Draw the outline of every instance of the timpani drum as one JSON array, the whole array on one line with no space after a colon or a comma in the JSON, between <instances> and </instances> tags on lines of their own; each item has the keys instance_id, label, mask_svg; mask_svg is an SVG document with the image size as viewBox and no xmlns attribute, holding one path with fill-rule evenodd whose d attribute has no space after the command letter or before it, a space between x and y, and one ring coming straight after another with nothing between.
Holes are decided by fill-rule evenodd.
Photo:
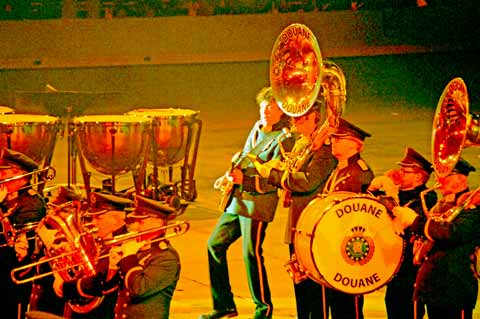
<instances>
[{"instance_id":1,"label":"timpani drum","mask_svg":"<svg viewBox=\"0 0 480 319\"><path fill-rule=\"evenodd\" d=\"M0 116L0 147L6 147L22 153L30 157L40 165L46 166L50 164L56 142L57 134L61 126L61 122L58 117L44 115L22 114L5 114Z\"/></svg>"},{"instance_id":2,"label":"timpani drum","mask_svg":"<svg viewBox=\"0 0 480 319\"><path fill-rule=\"evenodd\" d=\"M149 161L162 167L168 167L184 160L186 153L189 147L188 142L188 135L192 125L198 121L199 111L187 109L163 108L157 108L151 109L144 108L132 110L126 114L139 117L145 116L152 119L152 130L154 147L156 148L156 154L149 151Z\"/></svg>"},{"instance_id":3,"label":"timpani drum","mask_svg":"<svg viewBox=\"0 0 480 319\"><path fill-rule=\"evenodd\" d=\"M311 201L302 213L298 221L294 238L295 253L299 267L308 277L320 284L350 294L363 294L371 292L380 288L391 280L398 270L402 262L405 243L403 239L395 233L392 220L385 206L373 196L346 192L338 192L318 197Z\"/></svg>"},{"instance_id":4,"label":"timpani drum","mask_svg":"<svg viewBox=\"0 0 480 319\"><path fill-rule=\"evenodd\" d=\"M144 159L149 141L149 133L151 124L151 120L145 117L143 118L124 115L87 115L73 118L74 128L74 132L78 146L83 156L95 170L102 174L113 175L122 174L130 171L136 168Z\"/></svg>"}]
</instances>

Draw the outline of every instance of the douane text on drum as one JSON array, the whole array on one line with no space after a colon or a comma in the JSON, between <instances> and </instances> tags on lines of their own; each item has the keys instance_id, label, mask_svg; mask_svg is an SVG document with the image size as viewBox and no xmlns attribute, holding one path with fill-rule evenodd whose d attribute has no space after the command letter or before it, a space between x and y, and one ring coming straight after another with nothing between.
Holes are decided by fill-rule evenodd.
<instances>
[{"instance_id":1,"label":"douane text on drum","mask_svg":"<svg viewBox=\"0 0 480 319\"><path fill-rule=\"evenodd\" d=\"M382 213L382 209L377 206L371 204L361 203L358 202L356 203L347 204L340 208L335 211L338 218L340 218L346 214L347 214L354 212L362 212L370 214L379 219Z\"/></svg>"},{"instance_id":2,"label":"douane text on drum","mask_svg":"<svg viewBox=\"0 0 480 319\"><path fill-rule=\"evenodd\" d=\"M358 288L375 285L376 283L380 282L380 278L378 274L376 273L364 278L351 278L343 275L337 272L333 279L334 279L335 282L339 282L340 283L344 286L349 286L353 288Z\"/></svg>"}]
</instances>

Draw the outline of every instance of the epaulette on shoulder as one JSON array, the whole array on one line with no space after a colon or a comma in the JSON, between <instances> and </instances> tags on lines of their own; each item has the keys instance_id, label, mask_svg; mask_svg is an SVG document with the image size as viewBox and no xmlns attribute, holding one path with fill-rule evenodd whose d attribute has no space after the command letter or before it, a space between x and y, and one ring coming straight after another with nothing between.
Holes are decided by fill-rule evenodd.
<instances>
[{"instance_id":1,"label":"epaulette on shoulder","mask_svg":"<svg viewBox=\"0 0 480 319\"><path fill-rule=\"evenodd\" d=\"M357 162L357 163L362 170L365 171L369 170L368 166L367 165L363 159L359 159Z\"/></svg>"}]
</instances>

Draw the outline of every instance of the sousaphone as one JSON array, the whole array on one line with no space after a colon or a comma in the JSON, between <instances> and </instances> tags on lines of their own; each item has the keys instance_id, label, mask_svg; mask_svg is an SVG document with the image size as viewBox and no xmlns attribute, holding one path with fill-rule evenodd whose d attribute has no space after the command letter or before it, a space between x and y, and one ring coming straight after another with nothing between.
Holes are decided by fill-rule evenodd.
<instances>
[{"instance_id":1,"label":"sousaphone","mask_svg":"<svg viewBox=\"0 0 480 319\"><path fill-rule=\"evenodd\" d=\"M437 176L442 177L449 175L453 170L460 158L463 149L470 146L479 146L480 137L479 132L479 114L469 114L469 100L467 88L465 82L458 77L451 80L444 89L437 105L433 121L431 147L432 151L432 159L433 167ZM437 217L446 222L451 222L466 208L475 201L480 188L476 188L460 205L452 208ZM414 264L421 264L435 244L433 240L426 240L417 250L413 259ZM431 215L426 210L426 216Z\"/></svg>"},{"instance_id":2,"label":"sousaphone","mask_svg":"<svg viewBox=\"0 0 480 319\"><path fill-rule=\"evenodd\" d=\"M303 24L292 24L283 30L276 40L271 54L270 67L270 80L274 96L280 108L288 115L294 117L300 116L306 113L313 105L320 91L323 65L320 49L316 38L311 30Z\"/></svg>"},{"instance_id":3,"label":"sousaphone","mask_svg":"<svg viewBox=\"0 0 480 319\"><path fill-rule=\"evenodd\" d=\"M452 171L459 159L463 148L471 146L478 146L480 142L479 125L479 114L470 115L469 110L469 100L467 88L465 82L460 78L454 78L445 87L437 105L433 122L431 147L432 151L432 158L433 166L437 175L442 177L448 175Z\"/></svg>"}]
</instances>

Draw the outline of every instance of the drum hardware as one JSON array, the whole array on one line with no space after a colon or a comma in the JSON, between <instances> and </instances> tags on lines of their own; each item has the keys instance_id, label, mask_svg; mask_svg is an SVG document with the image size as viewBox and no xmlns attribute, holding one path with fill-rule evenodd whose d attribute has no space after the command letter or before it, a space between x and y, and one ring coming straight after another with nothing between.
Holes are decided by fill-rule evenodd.
<instances>
[{"instance_id":1,"label":"drum hardware","mask_svg":"<svg viewBox=\"0 0 480 319\"><path fill-rule=\"evenodd\" d=\"M290 260L285 263L284 266L285 267L287 272L293 280L294 284L298 284L305 280L309 278L307 275L305 270L300 268L301 267L296 258L295 254L293 254Z\"/></svg>"},{"instance_id":2,"label":"drum hardware","mask_svg":"<svg viewBox=\"0 0 480 319\"><path fill-rule=\"evenodd\" d=\"M438 102L433 121L431 146L433 159L432 161L436 176L443 177L449 175L453 170L459 159L463 148L474 146L480 146L480 114L470 114L468 93L466 85L461 78L454 78L446 85ZM463 210L471 205L475 200L476 194L480 191L480 187L470 193L460 206L453 207L439 216L434 216L426 209L426 205L422 203L427 217L433 218L437 218L445 222L452 222ZM435 242L430 239L425 241L416 252L414 256L414 264L421 264L434 246Z\"/></svg>"},{"instance_id":3,"label":"drum hardware","mask_svg":"<svg viewBox=\"0 0 480 319\"><path fill-rule=\"evenodd\" d=\"M139 173L142 183L146 177L150 179L152 198L157 199L160 195L158 191L161 184L171 185L174 188L178 188L178 195L185 200L192 201L197 197L194 175L199 144L202 126L202 122L199 118L199 112L190 109L172 108L140 108L127 112L128 115L136 117L146 117L152 119L152 126L149 149L147 153L147 164L151 164L152 174L146 176ZM167 180L162 183L159 177L159 169L164 168L167 172L168 176ZM179 166L180 170L180 181L174 181L174 168Z\"/></svg>"},{"instance_id":4,"label":"drum hardware","mask_svg":"<svg viewBox=\"0 0 480 319\"><path fill-rule=\"evenodd\" d=\"M125 234L116 236L110 239L102 240L93 237L91 233L79 230L79 227L72 223L72 217L63 218L53 215L47 215L40 223L39 227L37 227L37 233L46 248L47 258L13 269L11 272L12 281L18 284L26 283L58 273L64 281L70 282L83 277L94 276L96 272L94 265L98 260L109 257L109 254L98 255L102 247L108 247L117 245L129 240L136 240L142 237L158 233L164 233L161 236L147 241L147 243L151 244L186 233L189 228L189 223L185 221L180 221L167 225L160 226L138 232L132 232ZM46 263L50 264L52 270L47 272L37 274L30 277L22 278L18 278L18 274L26 270ZM62 241L59 246L59 241Z\"/></svg>"}]
</instances>

